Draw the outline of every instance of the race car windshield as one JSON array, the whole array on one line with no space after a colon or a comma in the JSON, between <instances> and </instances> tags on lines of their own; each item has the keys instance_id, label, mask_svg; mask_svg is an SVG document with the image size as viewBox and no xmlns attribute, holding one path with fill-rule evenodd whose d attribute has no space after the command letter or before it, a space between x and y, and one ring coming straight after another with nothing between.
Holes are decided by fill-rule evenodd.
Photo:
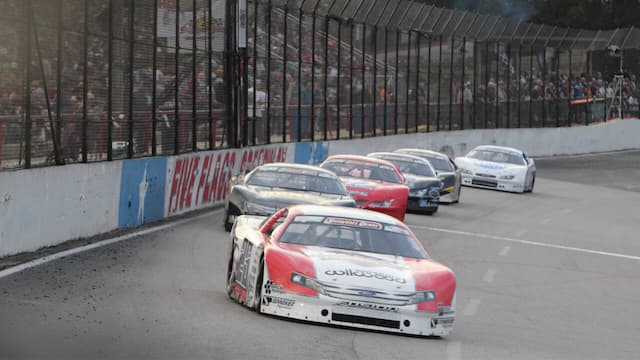
<instances>
[{"instance_id":1,"label":"race car windshield","mask_svg":"<svg viewBox=\"0 0 640 360\"><path fill-rule=\"evenodd\" d=\"M326 194L346 196L347 192L339 179L327 176L319 176L315 174L299 173L293 174L287 171L271 170L258 170L251 174L247 181L248 185L278 188L289 190L311 192L316 192Z\"/></svg>"},{"instance_id":2,"label":"race car windshield","mask_svg":"<svg viewBox=\"0 0 640 360\"><path fill-rule=\"evenodd\" d=\"M410 234L404 229L398 226L388 225L366 220L331 217L305 216L298 216L288 225L279 241L283 243L303 245L382 254L421 259L426 259L427 255Z\"/></svg>"},{"instance_id":3,"label":"race car windshield","mask_svg":"<svg viewBox=\"0 0 640 360\"><path fill-rule=\"evenodd\" d=\"M397 175L395 170L390 166L367 162L334 160L336 161L330 161L324 164L323 168L330 170L337 174L339 176L359 178L401 184L402 182L401 178Z\"/></svg>"},{"instance_id":4,"label":"race car windshield","mask_svg":"<svg viewBox=\"0 0 640 360\"><path fill-rule=\"evenodd\" d=\"M504 163L518 165L524 165L524 158L516 154L498 151L482 150L474 150L467 155L467 157L480 160L500 163Z\"/></svg>"},{"instance_id":5,"label":"race car windshield","mask_svg":"<svg viewBox=\"0 0 640 360\"><path fill-rule=\"evenodd\" d=\"M430 167L423 163L416 162L396 159L385 159L391 162L399 168L402 173L406 173L419 176L430 177L435 177L436 175Z\"/></svg>"}]
</instances>

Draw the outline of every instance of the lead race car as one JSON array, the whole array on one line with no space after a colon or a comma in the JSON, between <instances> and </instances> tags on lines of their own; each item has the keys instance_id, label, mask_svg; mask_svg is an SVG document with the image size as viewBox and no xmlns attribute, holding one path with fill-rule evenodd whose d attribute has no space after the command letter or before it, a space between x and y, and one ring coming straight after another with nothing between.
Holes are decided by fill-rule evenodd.
<instances>
[{"instance_id":1,"label":"lead race car","mask_svg":"<svg viewBox=\"0 0 640 360\"><path fill-rule=\"evenodd\" d=\"M366 210L312 205L299 205L281 209L269 218L242 215L236 221L233 228L227 271L227 292L232 299L261 313L321 323L426 336L448 336L452 331L455 318L456 280L453 271L431 259L411 230L400 221L390 216Z\"/></svg>"},{"instance_id":2,"label":"lead race car","mask_svg":"<svg viewBox=\"0 0 640 360\"><path fill-rule=\"evenodd\" d=\"M532 192L535 184L536 168L534 160L530 158L523 151L508 147L494 146L479 146L469 152L466 156L456 158L455 161L462 173L462 185L500 190L511 192Z\"/></svg>"}]
</instances>

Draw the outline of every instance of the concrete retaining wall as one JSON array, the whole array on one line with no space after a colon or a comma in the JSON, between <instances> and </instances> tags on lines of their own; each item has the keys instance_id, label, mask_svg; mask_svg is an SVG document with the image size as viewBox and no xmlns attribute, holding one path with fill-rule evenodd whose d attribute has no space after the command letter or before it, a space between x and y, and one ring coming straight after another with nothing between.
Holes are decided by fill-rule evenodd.
<instances>
[{"instance_id":1,"label":"concrete retaining wall","mask_svg":"<svg viewBox=\"0 0 640 360\"><path fill-rule=\"evenodd\" d=\"M640 149L640 119L612 121L586 127L526 129L495 129L475 130L399 135L375 138L334 141L315 145L316 152L325 152L330 155L343 153L364 154L377 151L390 151L404 147L415 147L435 150L447 153L453 157L464 155L476 146L489 144L514 147L524 150L532 157L542 157L558 155L567 155L633 149Z\"/></svg>"},{"instance_id":2,"label":"concrete retaining wall","mask_svg":"<svg viewBox=\"0 0 640 360\"><path fill-rule=\"evenodd\" d=\"M35 250L77 238L93 236L120 228L133 227L189 211L221 203L228 189L231 176L264 163L279 161L316 164L331 154L345 153L364 154L375 151L389 151L402 147L416 147L440 150L454 157L464 154L475 146L486 144L506 145L522 149L534 157L611 151L629 149L640 149L640 120L623 120L585 127L546 129L515 129L475 130L404 135L326 142L269 145L254 148L211 151L164 158L153 158L86 164L80 164L10 172L0 172L0 257Z\"/></svg>"},{"instance_id":3,"label":"concrete retaining wall","mask_svg":"<svg viewBox=\"0 0 640 360\"><path fill-rule=\"evenodd\" d=\"M79 164L60 167L51 167L21 171L0 173L0 257L7 255L36 250L42 247L55 245L71 239L91 236L109 231L117 228L118 208L118 195L120 190L121 162L105 162L88 165Z\"/></svg>"}]
</instances>

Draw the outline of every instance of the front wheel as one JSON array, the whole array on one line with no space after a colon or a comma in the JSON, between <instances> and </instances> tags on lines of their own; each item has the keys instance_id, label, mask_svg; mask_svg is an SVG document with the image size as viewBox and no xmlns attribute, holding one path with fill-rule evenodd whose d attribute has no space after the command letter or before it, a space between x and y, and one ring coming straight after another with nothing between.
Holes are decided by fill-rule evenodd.
<instances>
[{"instance_id":1,"label":"front wheel","mask_svg":"<svg viewBox=\"0 0 640 360\"><path fill-rule=\"evenodd\" d=\"M535 182L535 174L534 174L532 179L531 182L530 187L526 190L525 191L525 192L530 193L532 193L534 188Z\"/></svg>"},{"instance_id":2,"label":"front wheel","mask_svg":"<svg viewBox=\"0 0 640 360\"><path fill-rule=\"evenodd\" d=\"M262 298L262 293L264 274L264 259L261 259L260 264L260 272L256 281L255 288L254 302L253 307L255 311L259 313L261 312Z\"/></svg>"}]
</instances>

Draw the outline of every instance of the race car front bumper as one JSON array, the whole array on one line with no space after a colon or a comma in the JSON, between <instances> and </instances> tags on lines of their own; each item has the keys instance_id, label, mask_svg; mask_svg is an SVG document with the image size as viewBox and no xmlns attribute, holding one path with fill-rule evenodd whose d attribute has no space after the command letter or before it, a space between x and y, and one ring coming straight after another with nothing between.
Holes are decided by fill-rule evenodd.
<instances>
[{"instance_id":1,"label":"race car front bumper","mask_svg":"<svg viewBox=\"0 0 640 360\"><path fill-rule=\"evenodd\" d=\"M431 213L437 211L439 204L440 200L439 198L423 197L414 197L410 196L408 199L407 208L408 211L417 212L427 212Z\"/></svg>"},{"instance_id":2,"label":"race car front bumper","mask_svg":"<svg viewBox=\"0 0 640 360\"><path fill-rule=\"evenodd\" d=\"M476 175L462 174L462 185L466 186L490 189L505 191L510 192L524 192L524 185L522 181L505 180L501 179L493 178L481 177Z\"/></svg>"},{"instance_id":3,"label":"race car front bumper","mask_svg":"<svg viewBox=\"0 0 640 360\"><path fill-rule=\"evenodd\" d=\"M440 314L433 312L417 311L415 305L395 306L338 299L326 295L306 296L282 291L275 292L263 293L262 299L261 312L267 314L312 322L398 333L403 333L421 336L447 336L451 334L455 318L455 312Z\"/></svg>"}]
</instances>

